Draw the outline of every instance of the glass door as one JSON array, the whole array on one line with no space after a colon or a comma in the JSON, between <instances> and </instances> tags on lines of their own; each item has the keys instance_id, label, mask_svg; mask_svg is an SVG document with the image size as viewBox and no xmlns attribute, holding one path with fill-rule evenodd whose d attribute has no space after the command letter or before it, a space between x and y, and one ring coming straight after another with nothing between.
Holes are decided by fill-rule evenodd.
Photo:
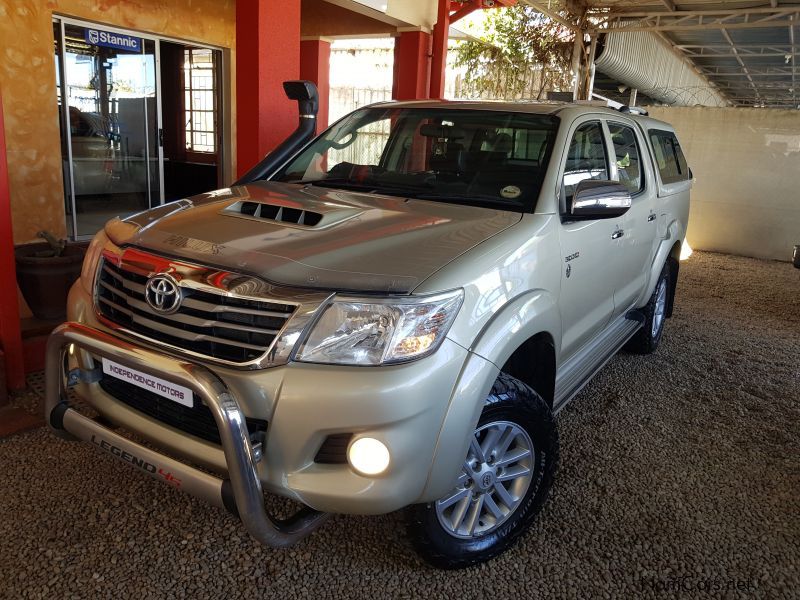
<instances>
[{"instance_id":1,"label":"glass door","mask_svg":"<svg viewBox=\"0 0 800 600\"><path fill-rule=\"evenodd\" d=\"M74 239L91 236L113 217L137 212L161 203L160 143L159 138L156 41L98 27L61 23L56 25L56 50L60 64L60 101L66 185L68 226Z\"/></svg>"}]
</instances>

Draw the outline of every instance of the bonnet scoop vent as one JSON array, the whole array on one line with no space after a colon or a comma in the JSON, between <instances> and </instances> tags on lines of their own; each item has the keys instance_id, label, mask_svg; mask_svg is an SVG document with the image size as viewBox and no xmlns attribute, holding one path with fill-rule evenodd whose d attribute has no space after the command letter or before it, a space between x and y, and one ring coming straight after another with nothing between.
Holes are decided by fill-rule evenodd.
<instances>
[{"instance_id":1,"label":"bonnet scoop vent","mask_svg":"<svg viewBox=\"0 0 800 600\"><path fill-rule=\"evenodd\" d=\"M322 214L302 209L251 201L238 201L224 209L223 213L252 218L261 219L293 225L308 227L313 227L319 224L323 217Z\"/></svg>"}]
</instances>

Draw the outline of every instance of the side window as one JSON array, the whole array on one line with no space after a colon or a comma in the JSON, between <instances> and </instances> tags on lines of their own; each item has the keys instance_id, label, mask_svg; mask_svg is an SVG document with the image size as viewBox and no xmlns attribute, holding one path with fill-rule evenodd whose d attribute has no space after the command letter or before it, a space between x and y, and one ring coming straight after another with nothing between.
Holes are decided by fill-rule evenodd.
<instances>
[{"instance_id":1,"label":"side window","mask_svg":"<svg viewBox=\"0 0 800 600\"><path fill-rule=\"evenodd\" d=\"M626 187L632 195L641 191L644 187L640 154L634 130L629 126L609 122L608 125L614 149L616 166L618 170L620 183Z\"/></svg>"},{"instance_id":2,"label":"side window","mask_svg":"<svg viewBox=\"0 0 800 600\"><path fill-rule=\"evenodd\" d=\"M690 176L689 169L682 150L674 133L660 130L651 130L649 133L655 156L657 166L662 182L666 184L689 180Z\"/></svg>"},{"instance_id":3,"label":"side window","mask_svg":"<svg viewBox=\"0 0 800 600\"><path fill-rule=\"evenodd\" d=\"M608 180L608 164L603 132L600 122L590 122L580 126L575 132L569 146L565 167L563 183L567 202L571 201L577 186L580 182L587 179L602 180Z\"/></svg>"}]
</instances>

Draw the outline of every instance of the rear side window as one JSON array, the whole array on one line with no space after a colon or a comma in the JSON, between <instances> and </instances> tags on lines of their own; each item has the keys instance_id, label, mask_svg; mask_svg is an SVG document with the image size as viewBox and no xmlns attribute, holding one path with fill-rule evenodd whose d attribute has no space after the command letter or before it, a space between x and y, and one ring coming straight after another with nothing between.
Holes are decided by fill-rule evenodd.
<instances>
[{"instance_id":1,"label":"rear side window","mask_svg":"<svg viewBox=\"0 0 800 600\"><path fill-rule=\"evenodd\" d=\"M576 130L570 143L565 167L563 184L565 189L566 201L571 201L577 186L580 182L587 179L602 180L608 180L608 165L603 131L599 122L591 122L582 125Z\"/></svg>"},{"instance_id":2,"label":"rear side window","mask_svg":"<svg viewBox=\"0 0 800 600\"><path fill-rule=\"evenodd\" d=\"M676 137L674 133L660 130L650 130L649 134L653 148L661 180L665 184L686 181L690 179L689 169L683 153Z\"/></svg>"},{"instance_id":3,"label":"rear side window","mask_svg":"<svg viewBox=\"0 0 800 600\"><path fill-rule=\"evenodd\" d=\"M616 164L618 171L620 183L626 187L633 196L643 189L642 169L639 150L635 133L632 128L618 123L609 122L608 126L613 144Z\"/></svg>"}]
</instances>

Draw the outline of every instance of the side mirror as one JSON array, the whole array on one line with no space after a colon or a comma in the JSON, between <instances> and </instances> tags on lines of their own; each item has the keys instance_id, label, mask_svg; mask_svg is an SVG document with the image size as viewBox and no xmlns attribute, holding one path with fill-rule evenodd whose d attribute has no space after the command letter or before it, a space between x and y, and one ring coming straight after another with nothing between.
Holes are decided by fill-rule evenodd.
<instances>
[{"instance_id":1,"label":"side mirror","mask_svg":"<svg viewBox=\"0 0 800 600\"><path fill-rule=\"evenodd\" d=\"M594 180L588 179L580 182L576 188L569 209L570 216L577 219L593 219L612 218L621 216L631 208L632 200L629 190L618 182L603 180Z\"/></svg>"}]
</instances>

